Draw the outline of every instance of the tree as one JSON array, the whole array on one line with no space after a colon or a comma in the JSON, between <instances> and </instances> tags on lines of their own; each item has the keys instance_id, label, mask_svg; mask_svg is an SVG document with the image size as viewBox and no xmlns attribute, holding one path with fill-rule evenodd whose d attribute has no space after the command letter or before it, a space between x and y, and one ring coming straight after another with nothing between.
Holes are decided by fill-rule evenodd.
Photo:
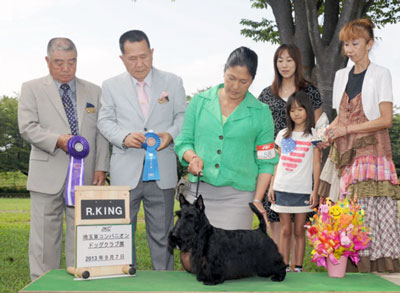
<instances>
[{"instance_id":1,"label":"tree","mask_svg":"<svg viewBox=\"0 0 400 293\"><path fill-rule=\"evenodd\" d=\"M28 170L30 146L22 138L19 132L17 118L17 108L18 102L15 97L11 97L3 96L0 100L0 172L19 171L27 175Z\"/></svg>"},{"instance_id":2,"label":"tree","mask_svg":"<svg viewBox=\"0 0 400 293\"><path fill-rule=\"evenodd\" d=\"M400 114L399 113L395 114L394 114L393 118L392 127L389 131L390 138L391 142L392 154L393 158L392 158L394 163L395 163L397 175L400 177Z\"/></svg>"},{"instance_id":3,"label":"tree","mask_svg":"<svg viewBox=\"0 0 400 293\"><path fill-rule=\"evenodd\" d=\"M306 79L316 82L321 93L324 104L323 109L329 117L333 118L332 105L332 89L335 73L339 69L347 66L348 58L341 55L341 46L338 38L341 27L347 22L360 17L370 17L378 28L390 23L397 23L400 19L400 0L376 1L368 0L267 0L251 0L253 8L266 9L271 6L275 21L264 18L259 22L243 19L240 24L248 27L241 30L242 34L257 41L265 41L275 43L295 43L301 51Z\"/></svg>"}]
</instances>

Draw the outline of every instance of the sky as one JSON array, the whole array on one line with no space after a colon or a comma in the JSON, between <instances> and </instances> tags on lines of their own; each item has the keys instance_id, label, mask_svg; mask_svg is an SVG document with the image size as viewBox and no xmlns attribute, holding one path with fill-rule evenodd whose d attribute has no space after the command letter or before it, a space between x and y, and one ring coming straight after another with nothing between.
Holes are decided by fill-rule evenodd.
<instances>
[{"instance_id":1,"label":"sky","mask_svg":"<svg viewBox=\"0 0 400 293\"><path fill-rule=\"evenodd\" d=\"M247 46L255 51L259 58L259 65L256 77L250 89L255 96L259 95L263 88L271 84L273 77L273 55L277 46L269 43L256 42L241 35L239 31L243 28L239 23L241 19L259 20L266 16L272 19L272 14L270 8L267 16L265 11L252 8L250 0L112 0L0 0L0 95L17 96L24 81L40 77L49 74L45 59L47 43L53 37L67 37L73 40L78 50L78 63L77 76L102 86L103 81L126 70L121 62L118 42L120 35L126 31L133 29L143 30L148 36L154 52L153 64L156 68L174 73L182 77L187 95L192 95L200 90L223 82L223 68L229 53L239 46ZM372 61L390 69L393 83L394 103L400 106L400 53L398 55L400 24L386 26L383 30L374 31L378 38L370 55Z\"/></svg>"}]
</instances>

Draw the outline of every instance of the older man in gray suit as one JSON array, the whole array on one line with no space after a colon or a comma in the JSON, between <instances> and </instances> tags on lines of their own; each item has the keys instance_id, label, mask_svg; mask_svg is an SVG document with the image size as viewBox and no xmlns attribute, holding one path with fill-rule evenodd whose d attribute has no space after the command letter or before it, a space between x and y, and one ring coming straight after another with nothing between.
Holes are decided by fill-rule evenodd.
<instances>
[{"instance_id":1,"label":"older man in gray suit","mask_svg":"<svg viewBox=\"0 0 400 293\"><path fill-rule=\"evenodd\" d=\"M84 180L86 184L103 185L106 177L105 173L109 167L109 144L97 129L97 120L100 101L101 90L98 86L75 77L77 58L77 50L72 41L66 38L53 38L48 44L46 59L50 74L44 77L23 83L18 106L18 121L20 133L25 140L31 144L31 149L27 187L31 195L31 216L29 246L29 256L31 279L35 279L50 269L56 269L60 267L62 248L63 216L64 210L66 221L65 248L66 266L74 266L74 208L65 204L64 193L70 157L67 151L67 144L72 135L80 135L86 138L90 146L90 151L85 160Z\"/></svg>"},{"instance_id":2,"label":"older man in gray suit","mask_svg":"<svg viewBox=\"0 0 400 293\"><path fill-rule=\"evenodd\" d=\"M110 170L111 185L128 185L132 188L130 193L131 201L131 221L136 230L137 214L142 201L144 206L147 237L149 245L153 269L158 270L173 270L173 255L168 252L168 234L173 225L174 188L177 182L176 158L172 144L173 140L179 133L182 125L186 106L186 97L181 78L173 74L156 69L152 65L154 49L151 49L149 41L145 33L137 30L125 32L120 38L121 57L127 71L104 82L102 89L102 107L99 117L98 126L101 132L113 145ZM142 177L144 165L145 151L141 146L145 139L145 132L153 131L157 133L161 139L161 143L157 150L160 180L154 181L143 181ZM134 250L135 260L136 265L136 255Z\"/></svg>"}]
</instances>

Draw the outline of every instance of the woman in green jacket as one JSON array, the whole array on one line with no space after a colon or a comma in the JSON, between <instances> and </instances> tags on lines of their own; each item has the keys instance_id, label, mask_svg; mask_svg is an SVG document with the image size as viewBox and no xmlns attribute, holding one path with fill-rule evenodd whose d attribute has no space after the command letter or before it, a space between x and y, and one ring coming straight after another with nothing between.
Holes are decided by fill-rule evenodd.
<instances>
[{"instance_id":1,"label":"woman in green jacket","mask_svg":"<svg viewBox=\"0 0 400 293\"><path fill-rule=\"evenodd\" d=\"M216 227L227 229L252 229L253 214L249 207L248 203L253 201L266 218L266 213L261 202L274 171L274 165L279 161L274 146L274 126L272 116L268 106L258 101L248 90L254 79L256 73L258 60L256 53L245 47L240 47L231 53L225 65L224 72L224 83L195 95L187 108L181 133L175 140L175 150L182 164L188 166L191 185L187 195L187 200L191 202L195 199L196 183L196 175L202 171L199 193L203 197L205 205L205 212L211 224Z\"/></svg>"}]
</instances>

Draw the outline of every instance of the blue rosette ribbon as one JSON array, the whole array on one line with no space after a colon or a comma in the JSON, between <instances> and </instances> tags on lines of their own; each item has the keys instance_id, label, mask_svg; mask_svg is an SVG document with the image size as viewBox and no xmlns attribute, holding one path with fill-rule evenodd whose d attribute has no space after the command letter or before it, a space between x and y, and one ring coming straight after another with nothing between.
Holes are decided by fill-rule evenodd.
<instances>
[{"instance_id":1,"label":"blue rosette ribbon","mask_svg":"<svg viewBox=\"0 0 400 293\"><path fill-rule=\"evenodd\" d=\"M160 176L159 171L157 155L157 149L160 145L161 141L160 137L154 132L149 132L145 134L146 139L142 146L146 151L145 157L145 161L143 171L142 181L147 181L160 180Z\"/></svg>"},{"instance_id":2,"label":"blue rosette ribbon","mask_svg":"<svg viewBox=\"0 0 400 293\"><path fill-rule=\"evenodd\" d=\"M75 206L75 186L79 186L84 185L84 158L89 154L90 150L89 143L84 137L80 136L74 136L69 139L67 146L68 153L70 154L70 159L65 190L65 202L67 206Z\"/></svg>"}]
</instances>

